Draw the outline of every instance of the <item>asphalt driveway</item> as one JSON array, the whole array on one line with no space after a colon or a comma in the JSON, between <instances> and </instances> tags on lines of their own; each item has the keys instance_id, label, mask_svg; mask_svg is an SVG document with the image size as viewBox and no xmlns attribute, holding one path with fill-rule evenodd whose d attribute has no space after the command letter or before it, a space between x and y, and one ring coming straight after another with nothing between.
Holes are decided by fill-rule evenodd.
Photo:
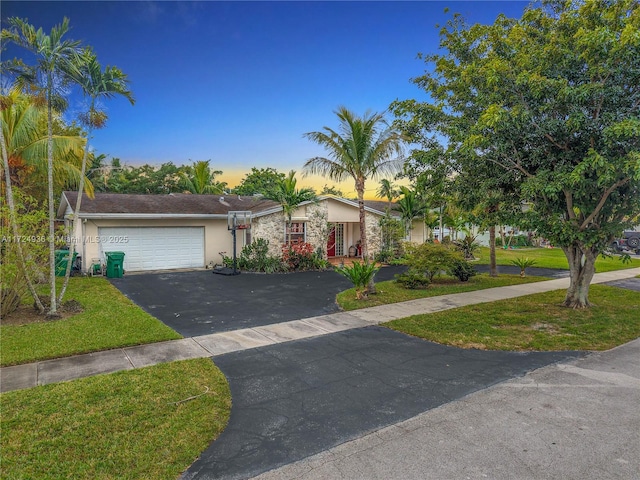
<instances>
[{"instance_id":1,"label":"asphalt driveway","mask_svg":"<svg viewBox=\"0 0 640 480\"><path fill-rule=\"evenodd\" d=\"M578 352L512 352L465 350L435 344L381 327L366 327L313 338L217 356L215 362L229 380L233 402L229 424L222 434L183 475L184 480L209 479L244 479L331 448L385 426L397 423L471 393L546 365L585 355Z\"/></svg>"},{"instance_id":2,"label":"asphalt driveway","mask_svg":"<svg viewBox=\"0 0 640 480\"><path fill-rule=\"evenodd\" d=\"M350 281L334 271L317 271L282 274L266 274L245 273L235 276L215 275L209 270L196 271L138 274L111 279L112 284L143 309L185 337L190 337L278 323L333 313L339 311L335 298L336 294L352 286ZM405 267L382 267L376 276L376 281L390 280Z\"/></svg>"}]
</instances>

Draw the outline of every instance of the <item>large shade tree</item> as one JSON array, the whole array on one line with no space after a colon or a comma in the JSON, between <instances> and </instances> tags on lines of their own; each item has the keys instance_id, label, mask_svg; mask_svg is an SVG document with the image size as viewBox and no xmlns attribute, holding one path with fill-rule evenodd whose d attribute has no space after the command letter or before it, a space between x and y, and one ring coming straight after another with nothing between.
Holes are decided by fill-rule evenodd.
<instances>
[{"instance_id":1,"label":"large shade tree","mask_svg":"<svg viewBox=\"0 0 640 480\"><path fill-rule=\"evenodd\" d=\"M49 223L49 259L50 269L49 276L50 300L49 315L53 317L57 316L55 265L55 214L53 173L54 169L53 124L53 110L63 111L67 101L60 90L68 81L66 70L79 53L80 43L64 38L69 29L69 21L66 17L61 24L54 26L48 35L41 28L37 29L26 21L15 17L9 19L10 29L2 29L2 40L11 42L30 51L35 57L35 65L28 66L19 62L15 62L18 83L45 101L47 109L47 196Z\"/></svg>"},{"instance_id":2,"label":"large shade tree","mask_svg":"<svg viewBox=\"0 0 640 480\"><path fill-rule=\"evenodd\" d=\"M271 167L261 168L252 167L250 173L246 174L240 183L234 188L232 193L239 195L262 195L268 198L272 198L277 187L285 178L285 174Z\"/></svg>"},{"instance_id":3,"label":"large shade tree","mask_svg":"<svg viewBox=\"0 0 640 480\"><path fill-rule=\"evenodd\" d=\"M337 182L350 178L354 180L359 209L360 236L363 258L369 258L365 216L364 197L366 181L383 176L395 175L401 170L404 138L398 131L387 123L383 113L366 112L363 116L359 116L345 107L339 107L335 112L339 121L338 131L326 126L320 131L303 134L306 138L323 147L328 153L327 157L315 157L305 161L304 168L305 174L319 174ZM371 294L375 289L372 279L368 288Z\"/></svg>"},{"instance_id":4,"label":"large shade tree","mask_svg":"<svg viewBox=\"0 0 640 480\"><path fill-rule=\"evenodd\" d=\"M433 105L415 104L418 110L430 112L422 117L425 136L437 132L447 138L447 148L458 161L461 171L473 170L479 174L497 171L502 183L509 186L518 205L529 204L529 210L519 215L519 226L535 230L564 250L570 269L570 284L564 303L567 307L584 308L589 306L589 286L595 271L595 260L616 234L633 223L640 210L640 4L633 0L587 0L575 2L553 0L527 8L520 20L499 16L492 25L468 25L457 15L441 30L441 47L445 53L424 56L430 71L415 80L432 97ZM495 168L477 168L483 162L490 162ZM481 186L487 180L481 176L476 179Z\"/></svg>"}]
</instances>

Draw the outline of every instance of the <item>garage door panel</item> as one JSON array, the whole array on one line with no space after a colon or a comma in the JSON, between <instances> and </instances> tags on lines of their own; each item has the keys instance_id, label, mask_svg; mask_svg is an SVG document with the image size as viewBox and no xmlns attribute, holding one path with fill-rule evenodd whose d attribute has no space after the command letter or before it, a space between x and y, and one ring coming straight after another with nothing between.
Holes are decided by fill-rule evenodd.
<instances>
[{"instance_id":1,"label":"garage door panel","mask_svg":"<svg viewBox=\"0 0 640 480\"><path fill-rule=\"evenodd\" d=\"M121 251L125 252L124 267L125 271L158 270L163 269L204 267L204 227L102 227L98 230L102 240L101 247L101 253L112 251Z\"/></svg>"}]
</instances>

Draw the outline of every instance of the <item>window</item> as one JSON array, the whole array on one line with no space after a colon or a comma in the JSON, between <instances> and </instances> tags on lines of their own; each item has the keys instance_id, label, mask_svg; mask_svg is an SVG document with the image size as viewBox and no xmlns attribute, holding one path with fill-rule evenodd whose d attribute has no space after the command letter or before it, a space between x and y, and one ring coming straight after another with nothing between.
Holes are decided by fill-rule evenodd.
<instances>
[{"instance_id":1,"label":"window","mask_svg":"<svg viewBox=\"0 0 640 480\"><path fill-rule=\"evenodd\" d=\"M304 222L292 222L290 231L288 225L286 225L285 230L285 243L289 242L289 234L291 234L291 243L304 243L306 240L305 235L306 231Z\"/></svg>"}]
</instances>

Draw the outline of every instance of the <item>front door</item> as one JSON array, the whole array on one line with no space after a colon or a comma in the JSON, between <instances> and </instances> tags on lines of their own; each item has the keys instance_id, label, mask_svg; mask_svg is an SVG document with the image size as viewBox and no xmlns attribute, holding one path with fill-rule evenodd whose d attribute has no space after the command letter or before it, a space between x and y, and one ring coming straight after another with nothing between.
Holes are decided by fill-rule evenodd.
<instances>
[{"instance_id":1,"label":"front door","mask_svg":"<svg viewBox=\"0 0 640 480\"><path fill-rule=\"evenodd\" d=\"M328 240L327 245L327 255L328 257L332 257L336 256L336 241L335 243L336 237L336 229L335 224L331 229Z\"/></svg>"}]
</instances>

